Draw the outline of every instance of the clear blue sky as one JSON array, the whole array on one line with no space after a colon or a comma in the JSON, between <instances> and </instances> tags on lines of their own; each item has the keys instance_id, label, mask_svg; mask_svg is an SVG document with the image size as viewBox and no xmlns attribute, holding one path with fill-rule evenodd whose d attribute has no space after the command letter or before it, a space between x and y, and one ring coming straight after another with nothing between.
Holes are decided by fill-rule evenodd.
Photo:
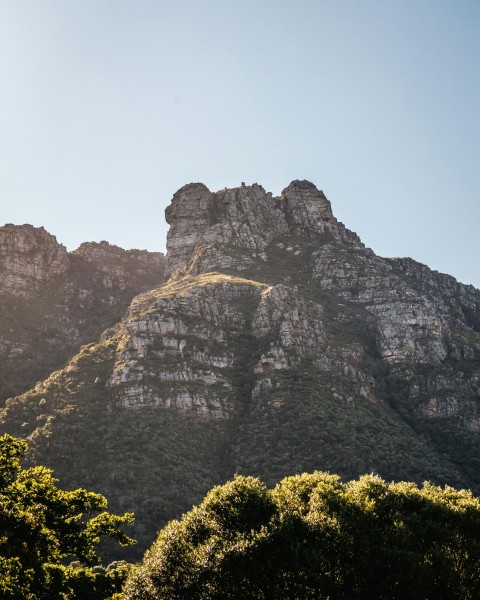
<instances>
[{"instance_id":1,"label":"clear blue sky","mask_svg":"<svg viewBox=\"0 0 480 600\"><path fill-rule=\"evenodd\" d=\"M292 179L310 179L330 198L335 215L381 256L409 256L480 288L480 1L459 0L0 0L0 222L41 224L71 250L84 241L105 239L126 248L164 249L167 227L162 213L176 190L187 182L202 181L212 190L256 181L277 195Z\"/></svg>"}]
</instances>

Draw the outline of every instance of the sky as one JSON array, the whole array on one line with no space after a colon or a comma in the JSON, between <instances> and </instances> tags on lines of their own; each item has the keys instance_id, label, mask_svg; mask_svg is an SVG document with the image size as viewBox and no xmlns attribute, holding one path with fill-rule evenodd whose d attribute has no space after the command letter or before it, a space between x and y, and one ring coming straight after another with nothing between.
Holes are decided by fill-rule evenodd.
<instances>
[{"instance_id":1,"label":"sky","mask_svg":"<svg viewBox=\"0 0 480 600\"><path fill-rule=\"evenodd\" d=\"M71 251L83 242L105 240L125 248L164 250L167 228L163 214L177 188L198 180L213 190L258 182L277 196L293 179L309 179L330 198L334 214L380 256L408 256L480 289L480 2L476 0L18 0L0 0L0 222L43 226Z\"/></svg>"}]
</instances>

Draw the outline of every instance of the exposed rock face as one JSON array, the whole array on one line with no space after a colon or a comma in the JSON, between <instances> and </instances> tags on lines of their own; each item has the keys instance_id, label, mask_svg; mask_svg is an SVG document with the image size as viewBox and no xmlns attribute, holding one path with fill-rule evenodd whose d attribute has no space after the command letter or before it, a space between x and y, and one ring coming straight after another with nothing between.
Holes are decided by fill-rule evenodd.
<instances>
[{"instance_id":1,"label":"exposed rock face","mask_svg":"<svg viewBox=\"0 0 480 600\"><path fill-rule=\"evenodd\" d=\"M69 266L68 254L65 247L57 242L55 237L46 232L44 228L36 228L30 225L19 226L8 224L0 228L0 293L7 293L12 295L26 297L31 295L51 281L68 270Z\"/></svg>"},{"instance_id":2,"label":"exposed rock face","mask_svg":"<svg viewBox=\"0 0 480 600\"><path fill-rule=\"evenodd\" d=\"M166 270L167 276L180 268L196 274L224 268L244 270L259 260L266 261L265 250L277 237L298 235L315 236L328 233L335 241L361 246L360 240L333 217L330 205L323 192L317 190L313 184L305 181L295 181L286 188L277 199L257 184L212 193L202 184L191 184L183 187L174 195L172 203L166 210L166 220L171 226L167 238L167 261Z\"/></svg>"},{"instance_id":3,"label":"exposed rock face","mask_svg":"<svg viewBox=\"0 0 480 600\"><path fill-rule=\"evenodd\" d=\"M239 371L247 377L254 373L258 390L271 384L272 371L288 370L298 367L302 359L307 356L316 359L324 341L320 307L306 301L291 289L281 286L269 286L256 282L218 274L209 274L177 283L137 297L123 326L123 337L117 351L112 374L107 383L117 401L124 407L158 406L196 414L205 418L225 418L237 409ZM181 301L177 296L181 289Z\"/></svg>"},{"instance_id":4,"label":"exposed rock face","mask_svg":"<svg viewBox=\"0 0 480 600\"><path fill-rule=\"evenodd\" d=\"M0 228L0 302L3 315L0 319L0 401L28 389L39 379L59 367L84 343L97 339L104 328L115 323L125 312L131 299L138 293L163 281L164 254L137 250L127 251L104 242L83 244L71 254L42 228L25 225L20 226L8 225Z\"/></svg>"},{"instance_id":5,"label":"exposed rock face","mask_svg":"<svg viewBox=\"0 0 480 600\"><path fill-rule=\"evenodd\" d=\"M73 255L81 257L103 274L103 279L102 283L105 289L116 289L125 290L133 286L138 289L146 288L151 281L152 274L158 283L162 281L165 264L165 255L160 252L150 252L143 250L126 250L105 241L99 243L89 242L82 243L79 248L73 252Z\"/></svg>"},{"instance_id":6,"label":"exposed rock face","mask_svg":"<svg viewBox=\"0 0 480 600\"><path fill-rule=\"evenodd\" d=\"M64 480L104 491L119 508L136 510L140 538L148 544L160 524L199 499L210 486L238 472L257 474L269 482L302 470L328 469L349 477L371 470L389 479L428 480L479 489L478 456L480 449L480 291L409 259L379 258L333 216L329 200L308 181L294 181L276 199L257 184L212 193L202 184L191 184L179 189L165 213L169 224L166 271L170 277L162 286L147 285L147 275L163 267L163 257L125 252L105 243L84 245L67 257L71 266L60 276L62 294L54 297L70 310L56 313L62 331L78 341L94 303L119 309L126 307L127 291L139 290L124 318L105 331L100 342L84 347L68 365L22 396L11 399L0 417L5 430L31 437L35 456L55 466ZM28 337L2 335L0 349L13 360L28 348ZM63 451L68 445L76 448L75 457ZM74 304L80 312L72 319Z\"/></svg>"},{"instance_id":7,"label":"exposed rock face","mask_svg":"<svg viewBox=\"0 0 480 600\"><path fill-rule=\"evenodd\" d=\"M480 356L480 293L471 286L465 286L410 259L383 259L364 247L357 236L336 220L324 194L307 181L294 181L276 199L257 184L212 193L202 184L189 184L176 193L165 215L171 226L167 241L167 272L178 278L187 273L191 276L216 270L233 275L239 271L254 284L262 283L249 302L240 294L233 304L249 307L250 315L243 315L242 328L251 338L250 362L246 371L253 377L248 395L252 400L273 389L279 393L285 383L268 374L300 368L308 356L312 370L333 374L339 382L345 374L350 381L348 393L338 395L344 399L359 397L389 405L398 402L399 388L403 397L402 411L417 417L456 419L455 423L466 431L477 431L480 420L479 400ZM194 303L189 310L189 323L202 323L205 340L226 345L225 351L215 359L227 369L239 369L239 357L231 350L235 336L226 334L224 329L214 334L205 324L206 315L215 320L232 301L210 303L205 298L202 311ZM207 407L213 389L204 388L197 393L195 403L204 417L226 416L234 405L234 383L221 375L221 368L215 375L207 374L209 381L220 382L222 399L214 410ZM157 402L156 392L142 395L137 391L145 377L136 371L137 392L129 391L123 406ZM181 346L180 355L197 350L187 338L197 330L190 325L178 323L174 335ZM179 308L176 293L170 299L170 313L178 319L189 302L184 296ZM184 370L175 371L184 383L200 379L182 357ZM136 358L126 345L119 361L135 371ZM153 347L152 339L147 343L148 332L155 338L154 327L142 324L143 348ZM162 308L161 303L148 311L150 320L159 318ZM155 344L172 349L175 342L166 338ZM212 364L200 360L197 365L205 375ZM180 406L173 397L159 403L165 406ZM177 366L175 355L167 357L167 364ZM177 283L187 290L189 278ZM283 320L284 333L275 319ZM208 286L201 285L199 289L206 293ZM170 381L174 376L161 375Z\"/></svg>"}]
</instances>

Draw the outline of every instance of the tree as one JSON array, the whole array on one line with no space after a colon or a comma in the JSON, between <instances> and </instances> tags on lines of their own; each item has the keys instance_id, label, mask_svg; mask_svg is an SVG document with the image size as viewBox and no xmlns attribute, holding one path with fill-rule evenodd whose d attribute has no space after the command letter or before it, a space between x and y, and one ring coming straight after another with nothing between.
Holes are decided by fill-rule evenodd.
<instances>
[{"instance_id":1,"label":"tree","mask_svg":"<svg viewBox=\"0 0 480 600\"><path fill-rule=\"evenodd\" d=\"M133 522L133 516L130 512L120 516L106 512L107 500L101 495L81 489L66 491L59 489L51 470L44 467L22 468L20 462L29 447L26 442L6 434L0 437L0 597L11 600L104 599L119 591L128 571L127 563L118 563L106 568L95 566L100 561L95 549L103 535L112 538L124 546L134 543L121 529L122 524Z\"/></svg>"},{"instance_id":2,"label":"tree","mask_svg":"<svg viewBox=\"0 0 480 600\"><path fill-rule=\"evenodd\" d=\"M469 491L438 487L427 483L420 487L412 483L387 483L379 477L370 475L345 483L337 476L319 472L285 478L270 492L258 479L238 476L232 481L213 489L199 506L195 507L179 521L173 521L165 527L139 567L133 570L123 591L126 600L193 599L302 599L347 600L351 599L470 600L480 597L480 502Z\"/></svg>"}]
</instances>

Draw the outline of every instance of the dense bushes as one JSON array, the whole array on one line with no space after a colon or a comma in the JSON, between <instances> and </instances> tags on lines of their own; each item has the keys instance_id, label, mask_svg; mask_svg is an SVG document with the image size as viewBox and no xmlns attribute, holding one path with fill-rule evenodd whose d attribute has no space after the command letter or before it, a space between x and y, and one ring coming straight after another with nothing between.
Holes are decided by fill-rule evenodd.
<instances>
[{"instance_id":1,"label":"dense bushes","mask_svg":"<svg viewBox=\"0 0 480 600\"><path fill-rule=\"evenodd\" d=\"M238 476L232 481L212 490L201 504L189 512L179 521L173 521L164 528L142 564L131 576L124 591L126 600L173 599L346 599L472 599L480 597L480 503L470 492L437 487L427 483L421 488L412 483L388 483L370 474L344 484L337 476L316 472L285 478L270 492L258 479Z\"/></svg>"},{"instance_id":2,"label":"dense bushes","mask_svg":"<svg viewBox=\"0 0 480 600\"><path fill-rule=\"evenodd\" d=\"M7 600L104 600L120 590L129 570L129 565L123 562L112 564L105 568L96 564L100 561L95 549L102 536L108 536L124 546L134 542L121 531L121 525L132 521L132 514L118 516L105 511L108 501L101 495L81 489L66 491L59 489L50 469L40 466L24 470L20 465L20 460L27 450L27 443L8 435L0 436L0 598Z\"/></svg>"}]
</instances>

